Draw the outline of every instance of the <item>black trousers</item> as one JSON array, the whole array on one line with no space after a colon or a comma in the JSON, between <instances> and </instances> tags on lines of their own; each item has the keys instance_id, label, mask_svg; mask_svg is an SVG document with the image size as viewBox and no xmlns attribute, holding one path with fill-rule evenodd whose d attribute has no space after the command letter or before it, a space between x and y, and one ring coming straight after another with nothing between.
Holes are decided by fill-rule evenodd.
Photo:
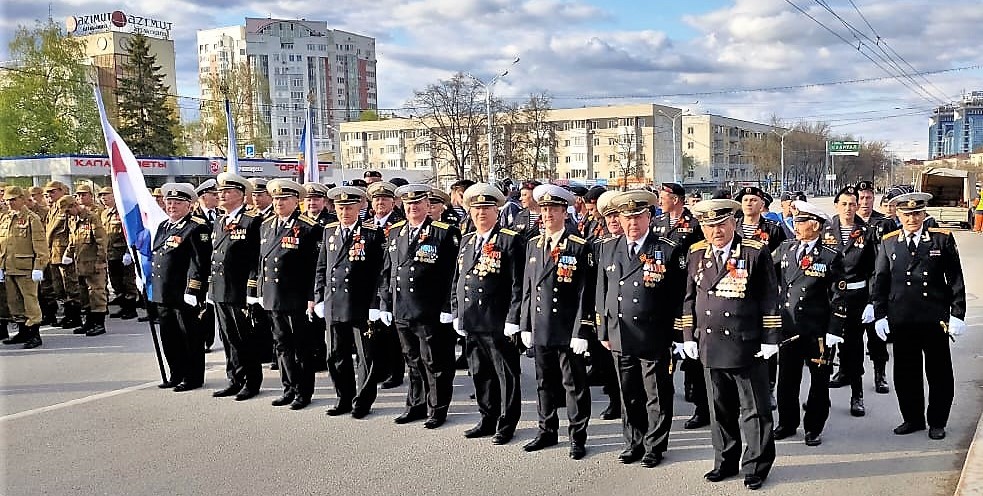
<instances>
[{"instance_id":1,"label":"black trousers","mask_svg":"<svg viewBox=\"0 0 983 496\"><path fill-rule=\"evenodd\" d=\"M161 345L170 370L171 382L184 382L191 386L199 386L203 384L205 361L202 331L199 326L198 311L197 307L181 304L172 307L164 304L157 304L160 326Z\"/></svg>"},{"instance_id":2,"label":"black trousers","mask_svg":"<svg viewBox=\"0 0 983 496\"><path fill-rule=\"evenodd\" d=\"M590 417L591 405L590 391L587 380L585 357L576 354L567 346L550 347L535 345L535 364L537 384L539 428L541 432L556 434L559 427L557 408L562 405L555 392L561 384L566 393L566 405L569 424L568 431L571 442L582 444L586 442L588 421Z\"/></svg>"},{"instance_id":3,"label":"black trousers","mask_svg":"<svg viewBox=\"0 0 983 496\"><path fill-rule=\"evenodd\" d=\"M284 394L290 394L296 397L309 399L313 396L315 377L315 367L312 360L312 353L314 346L314 333L305 311L281 312L275 310L271 312L276 351L279 362L279 368Z\"/></svg>"},{"instance_id":4,"label":"black trousers","mask_svg":"<svg viewBox=\"0 0 983 496\"><path fill-rule=\"evenodd\" d=\"M520 378L521 372L518 352L511 340L502 333L468 333L465 339L465 351L475 389L475 395L483 427L493 429L497 432L510 435L514 433L521 414L521 391Z\"/></svg>"},{"instance_id":5,"label":"black trousers","mask_svg":"<svg viewBox=\"0 0 983 496\"><path fill-rule=\"evenodd\" d=\"M453 380L455 373L455 358L456 334L435 323L416 322L395 322L402 348L402 352L409 374L409 383L406 404L408 410L421 411L425 408L430 418L445 418L453 393Z\"/></svg>"},{"instance_id":6,"label":"black trousers","mask_svg":"<svg viewBox=\"0 0 983 496\"><path fill-rule=\"evenodd\" d=\"M204 308L200 310L199 317L203 338L203 346L209 348L214 344L216 333L216 321L214 304L204 303Z\"/></svg>"},{"instance_id":7,"label":"black trousers","mask_svg":"<svg viewBox=\"0 0 983 496\"><path fill-rule=\"evenodd\" d=\"M927 422L929 427L946 427L954 395L954 378L948 337L937 324L892 324L894 363L894 382L901 414L904 421L916 424L925 424L926 414L923 379L927 379L929 393L928 397Z\"/></svg>"},{"instance_id":8,"label":"black trousers","mask_svg":"<svg viewBox=\"0 0 983 496\"><path fill-rule=\"evenodd\" d=\"M715 456L715 468L727 471L737 470L739 464L743 474L767 477L775 458L775 444L773 434L773 421L770 405L768 366L765 361L756 359L749 367L730 369L705 369L706 386L711 399L710 403L711 423L710 427ZM742 437L745 444L742 455Z\"/></svg>"},{"instance_id":9,"label":"black trousers","mask_svg":"<svg viewBox=\"0 0 983 496\"><path fill-rule=\"evenodd\" d=\"M262 385L263 376L259 354L259 348L260 342L247 316L245 306L231 303L216 303L215 306L218 325L226 356L226 372L230 383L243 385L247 390L258 391Z\"/></svg>"},{"instance_id":10,"label":"black trousers","mask_svg":"<svg viewBox=\"0 0 983 496\"><path fill-rule=\"evenodd\" d=\"M778 356L779 362L777 392L778 414L778 426L787 429L796 429L800 424L800 404L799 397L804 365L808 368L810 375L810 384L802 423L806 432L818 434L822 432L830 411L829 384L831 367L818 365L810 360L820 357L817 339L823 338L802 336L799 340L784 345Z\"/></svg>"},{"instance_id":11,"label":"black trousers","mask_svg":"<svg viewBox=\"0 0 983 496\"><path fill-rule=\"evenodd\" d=\"M695 408L694 414L706 418L710 416L709 400L706 386L704 369L702 363L697 359L691 359L687 357L682 360L681 370L684 372L684 385L692 388L691 398Z\"/></svg>"},{"instance_id":12,"label":"black trousers","mask_svg":"<svg viewBox=\"0 0 983 496\"><path fill-rule=\"evenodd\" d=\"M250 313L252 318L251 321L258 343L259 348L258 355L261 363L275 362L278 360L276 350L276 344L273 335L273 326L271 313L263 308L259 305L254 304L249 306Z\"/></svg>"},{"instance_id":13,"label":"black trousers","mask_svg":"<svg viewBox=\"0 0 983 496\"><path fill-rule=\"evenodd\" d=\"M329 341L327 325L326 321L322 318L312 315L310 320L311 322L311 328L314 335L312 338L314 343L314 349L312 353L312 360L315 365L315 371L328 370L328 364L327 364L329 349Z\"/></svg>"},{"instance_id":14,"label":"black trousers","mask_svg":"<svg viewBox=\"0 0 983 496\"><path fill-rule=\"evenodd\" d=\"M602 387L602 392L607 395L613 400L620 398L620 393L619 376L615 361L612 352L602 345L596 334L591 333L588 339L588 352L590 355L590 366L588 378L589 385Z\"/></svg>"},{"instance_id":15,"label":"black trousers","mask_svg":"<svg viewBox=\"0 0 983 496\"><path fill-rule=\"evenodd\" d=\"M669 434L673 415L673 399L674 389L670 372L670 360L668 356L659 360L650 360L615 352L614 355L619 375L623 407L623 431L627 449L637 450L643 448L646 452L661 454L667 450Z\"/></svg>"},{"instance_id":16,"label":"black trousers","mask_svg":"<svg viewBox=\"0 0 983 496\"><path fill-rule=\"evenodd\" d=\"M328 332L330 343L327 361L329 374L333 382L340 404L348 402L355 408L369 409L377 397L377 384L381 376L381 366L375 355L376 337L365 336L366 326L365 322L358 323L346 322L333 322ZM353 354L357 354L357 365L353 358Z\"/></svg>"},{"instance_id":17,"label":"black trousers","mask_svg":"<svg viewBox=\"0 0 983 496\"><path fill-rule=\"evenodd\" d=\"M882 364L886 364L889 359L889 353L887 347L887 343L879 338L876 334L873 323L866 324L862 324L864 328L867 340L867 352L871 360L875 365Z\"/></svg>"},{"instance_id":18,"label":"black trousers","mask_svg":"<svg viewBox=\"0 0 983 496\"><path fill-rule=\"evenodd\" d=\"M380 320L372 323L378 336L377 343L377 356L382 367L383 381L387 380L402 383L406 372L406 363L403 354L401 340L395 326L385 326Z\"/></svg>"}]
</instances>

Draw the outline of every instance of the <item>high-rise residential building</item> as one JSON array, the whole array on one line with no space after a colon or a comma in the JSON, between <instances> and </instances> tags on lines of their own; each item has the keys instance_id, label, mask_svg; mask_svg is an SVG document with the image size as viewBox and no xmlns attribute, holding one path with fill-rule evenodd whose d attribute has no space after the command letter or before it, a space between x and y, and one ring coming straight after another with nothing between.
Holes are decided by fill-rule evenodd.
<instances>
[{"instance_id":1,"label":"high-rise residential building","mask_svg":"<svg viewBox=\"0 0 983 496\"><path fill-rule=\"evenodd\" d=\"M204 81L208 74L220 74L241 63L246 63L254 76L263 80L250 105L257 122L245 137L239 137L239 144L247 144L251 134L268 133L269 151L273 156L295 156L300 151L300 139L305 123L305 110L309 103L314 112L314 131L316 148L321 152L334 151L336 132L340 123L359 119L364 110L377 110L376 53L374 38L338 30L329 29L325 21L294 20L261 18L246 18L244 25L197 31L199 80ZM201 84L202 98L208 100L222 98Z\"/></svg>"},{"instance_id":2,"label":"high-rise residential building","mask_svg":"<svg viewBox=\"0 0 983 496\"><path fill-rule=\"evenodd\" d=\"M983 147L983 91L974 91L965 95L961 101L936 108L929 120L928 155L930 159L949 155L974 152Z\"/></svg>"},{"instance_id":3,"label":"high-rise residential building","mask_svg":"<svg viewBox=\"0 0 983 496\"><path fill-rule=\"evenodd\" d=\"M175 52L174 43L170 36L172 26L171 22L130 14L118 10L106 13L71 16L66 19L66 29L68 34L83 42L84 52L93 70L102 93L108 116L115 123L118 107L116 93L120 79L124 77L123 66L128 61L129 43L135 35L142 34L148 39L149 55L154 56L163 76L163 84L167 87L174 103L177 97Z\"/></svg>"},{"instance_id":4,"label":"high-rise residential building","mask_svg":"<svg viewBox=\"0 0 983 496\"><path fill-rule=\"evenodd\" d=\"M762 141L776 127L770 125L747 121L712 114L682 115L681 138L682 155L688 158L682 172L685 183L727 184L758 180L751 158L745 154L745 145L752 140Z\"/></svg>"}]
</instances>

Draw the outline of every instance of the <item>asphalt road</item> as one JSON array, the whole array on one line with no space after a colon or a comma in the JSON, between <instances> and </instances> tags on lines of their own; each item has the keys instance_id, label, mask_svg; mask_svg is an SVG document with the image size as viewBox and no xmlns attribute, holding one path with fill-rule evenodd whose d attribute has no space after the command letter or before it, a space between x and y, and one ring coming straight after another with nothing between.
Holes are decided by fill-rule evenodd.
<instances>
[{"instance_id":1,"label":"asphalt road","mask_svg":"<svg viewBox=\"0 0 983 496\"><path fill-rule=\"evenodd\" d=\"M329 418L323 414L335 398L326 373L318 374L314 404L299 412L269 406L279 389L278 372L266 371L262 395L245 402L211 398L211 392L225 384L221 350L207 355L206 388L181 394L155 388L160 379L146 324L110 320L107 335L91 338L45 328L43 349L0 348L0 435L2 439L2 493L7 495L70 494L140 495L145 494L563 494L729 494L745 491L739 478L711 485L701 475L713 466L708 429L685 431L681 425L693 410L681 397L681 377L677 378L676 411L667 459L656 469L620 465L616 459L622 444L620 421L596 420L607 399L594 387L593 419L589 428L588 456L579 462L568 459L564 436L558 447L527 455L520 447L534 436L536 426L534 376L531 360L523 358L523 415L515 440L504 446L493 446L488 439L468 440L461 434L478 420L467 373L458 370L448 424L434 431L424 430L420 422L398 427L391 420L403 410L405 388L383 391L367 419ZM983 350L983 282L983 237L960 231L957 235L968 285L969 329L953 346L956 397L946 440L930 441L925 432L896 437L890 430L900 422L895 395L874 394L869 373L865 380L867 417L855 419L848 414L849 388L831 390L833 408L821 447L807 448L799 435L779 442L777 462L762 492L777 495L842 494L927 495L952 493L981 412L981 363L977 350Z\"/></svg>"}]
</instances>

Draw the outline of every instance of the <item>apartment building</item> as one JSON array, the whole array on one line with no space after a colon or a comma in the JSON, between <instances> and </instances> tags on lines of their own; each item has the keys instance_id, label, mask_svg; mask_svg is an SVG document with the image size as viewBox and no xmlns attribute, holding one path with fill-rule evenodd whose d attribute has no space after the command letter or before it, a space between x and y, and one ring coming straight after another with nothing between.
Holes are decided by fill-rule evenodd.
<instances>
[{"instance_id":1,"label":"apartment building","mask_svg":"<svg viewBox=\"0 0 983 496\"><path fill-rule=\"evenodd\" d=\"M752 160L744 154L746 144L752 140L764 140L769 133L776 128L770 125L747 121L712 114L682 115L681 154L686 156L687 164L681 174L685 183L713 185L721 185L733 182L743 182L757 180Z\"/></svg>"}]
</instances>

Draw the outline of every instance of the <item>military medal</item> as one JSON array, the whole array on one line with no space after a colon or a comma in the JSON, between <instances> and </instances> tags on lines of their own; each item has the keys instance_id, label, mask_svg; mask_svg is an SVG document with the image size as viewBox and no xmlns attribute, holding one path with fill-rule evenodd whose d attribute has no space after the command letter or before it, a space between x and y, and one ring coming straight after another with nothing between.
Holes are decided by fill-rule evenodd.
<instances>
[{"instance_id":1,"label":"military medal","mask_svg":"<svg viewBox=\"0 0 983 496\"><path fill-rule=\"evenodd\" d=\"M662 281L666 268L664 264L664 255L661 250L655 252L652 257L644 253L640 255L640 259L643 264L643 283L645 287L655 287L657 282Z\"/></svg>"},{"instance_id":2,"label":"military medal","mask_svg":"<svg viewBox=\"0 0 983 496\"><path fill-rule=\"evenodd\" d=\"M365 244L361 237L360 232L355 234L353 234L351 247L349 249L349 261L365 261Z\"/></svg>"},{"instance_id":3,"label":"military medal","mask_svg":"<svg viewBox=\"0 0 983 496\"><path fill-rule=\"evenodd\" d=\"M862 231L858 229L850 233L850 238L855 240L855 246L860 249L863 249L864 245L864 238L865 237L861 236Z\"/></svg>"},{"instance_id":4,"label":"military medal","mask_svg":"<svg viewBox=\"0 0 983 496\"><path fill-rule=\"evenodd\" d=\"M568 255L566 255L559 258L557 262L557 278L558 282L572 282L572 278L577 262L576 257Z\"/></svg>"},{"instance_id":5,"label":"military medal","mask_svg":"<svg viewBox=\"0 0 983 496\"><path fill-rule=\"evenodd\" d=\"M281 240L281 248L294 249L299 248L299 237L293 236L284 236Z\"/></svg>"},{"instance_id":6,"label":"military medal","mask_svg":"<svg viewBox=\"0 0 983 496\"><path fill-rule=\"evenodd\" d=\"M431 263L435 263L437 259L437 254L436 247L432 245L427 244L423 244L418 247L415 255L414 260L418 262Z\"/></svg>"},{"instance_id":7,"label":"military medal","mask_svg":"<svg viewBox=\"0 0 983 496\"><path fill-rule=\"evenodd\" d=\"M495 249L495 242L497 235L491 238L489 242L482 245L481 252L479 259L474 271L480 278L490 273L498 273L501 267L501 251Z\"/></svg>"}]
</instances>

